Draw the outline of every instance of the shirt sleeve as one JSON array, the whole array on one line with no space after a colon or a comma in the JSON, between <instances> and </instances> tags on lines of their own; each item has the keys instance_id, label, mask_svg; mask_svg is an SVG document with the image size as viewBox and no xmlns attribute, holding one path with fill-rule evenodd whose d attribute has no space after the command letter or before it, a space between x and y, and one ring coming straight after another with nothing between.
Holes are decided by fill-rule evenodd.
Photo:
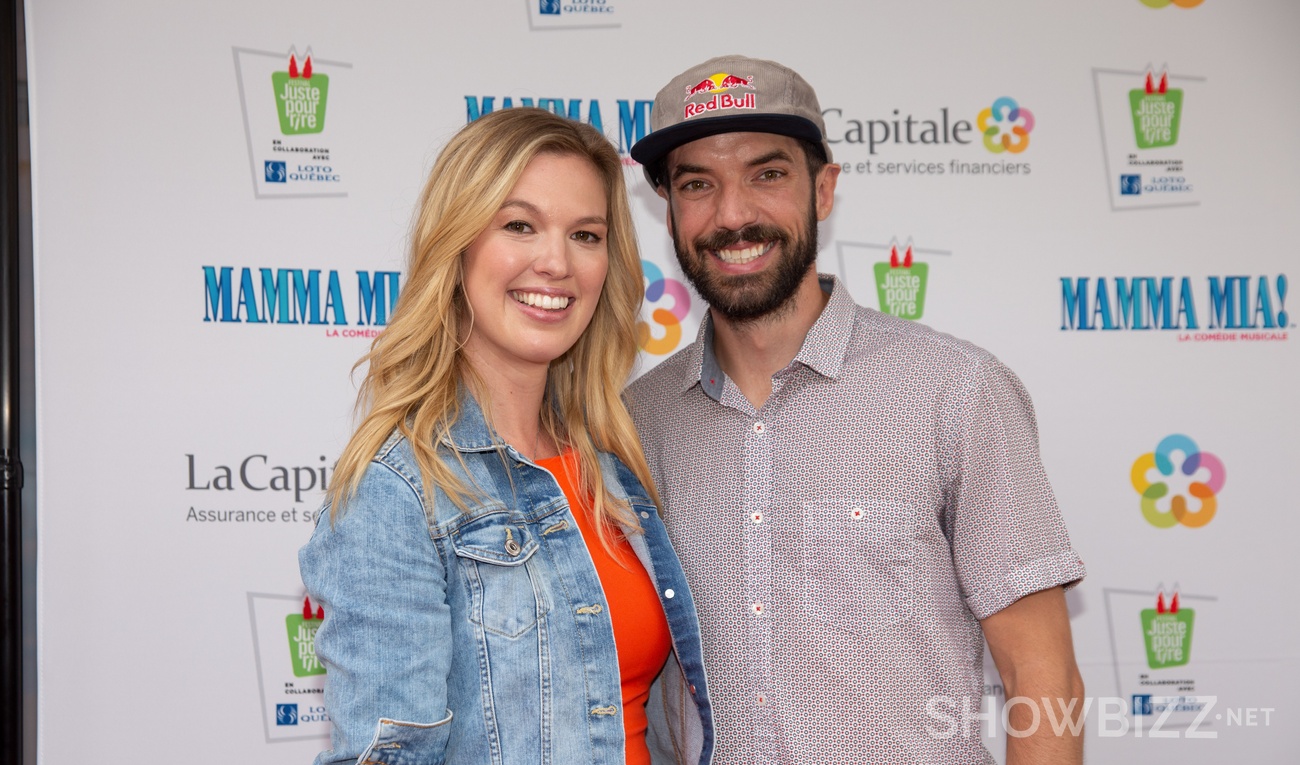
<instances>
[{"instance_id":1,"label":"shirt sleeve","mask_svg":"<svg viewBox=\"0 0 1300 765\"><path fill-rule=\"evenodd\" d=\"M361 756L393 748L420 762L443 763L452 715L447 707L447 681L450 665L450 626L444 566L430 535L420 497L407 481L387 466L372 462L344 515L331 525L327 505L310 541L298 552L302 578L312 600L324 606L324 620L316 636L316 653L327 670L324 701L331 723L331 750L318 755L317 764L355 762Z\"/></svg>"},{"instance_id":2,"label":"shirt sleeve","mask_svg":"<svg viewBox=\"0 0 1300 765\"><path fill-rule=\"evenodd\" d=\"M1018 377L996 359L986 355L965 380L957 414L950 421L954 426L955 470L948 508L953 560L966 604L977 619L984 619L1029 594L1057 586L1071 586L1085 576L1084 565L1073 548L1040 457L1037 427L1031 399Z\"/></svg>"}]
</instances>

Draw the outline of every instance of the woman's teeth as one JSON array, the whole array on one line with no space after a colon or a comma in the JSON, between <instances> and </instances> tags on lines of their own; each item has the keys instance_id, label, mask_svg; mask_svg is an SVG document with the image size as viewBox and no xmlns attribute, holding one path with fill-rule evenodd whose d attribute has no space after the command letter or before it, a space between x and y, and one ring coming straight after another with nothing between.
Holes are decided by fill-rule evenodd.
<instances>
[{"instance_id":1,"label":"woman's teeth","mask_svg":"<svg viewBox=\"0 0 1300 765\"><path fill-rule=\"evenodd\" d=\"M516 291L510 291L512 298L521 303L546 310L561 310L567 307L573 299L568 297L547 295L539 293Z\"/></svg>"}]
</instances>

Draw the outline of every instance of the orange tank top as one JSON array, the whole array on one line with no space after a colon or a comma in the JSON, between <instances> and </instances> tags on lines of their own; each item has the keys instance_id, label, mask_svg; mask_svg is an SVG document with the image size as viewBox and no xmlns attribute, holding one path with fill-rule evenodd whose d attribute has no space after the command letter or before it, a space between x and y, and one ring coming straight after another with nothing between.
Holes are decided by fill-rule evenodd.
<instances>
[{"instance_id":1,"label":"orange tank top","mask_svg":"<svg viewBox=\"0 0 1300 765\"><path fill-rule=\"evenodd\" d=\"M663 668L671 648L671 638L667 622L653 582L622 533L616 529L612 531L614 556L601 544L591 514L590 497L581 493L577 480L578 465L571 450L560 456L536 461L554 475L570 506L581 531L603 587L612 623L620 675L627 765L651 765L646 741L647 719L645 709L651 683Z\"/></svg>"}]
</instances>

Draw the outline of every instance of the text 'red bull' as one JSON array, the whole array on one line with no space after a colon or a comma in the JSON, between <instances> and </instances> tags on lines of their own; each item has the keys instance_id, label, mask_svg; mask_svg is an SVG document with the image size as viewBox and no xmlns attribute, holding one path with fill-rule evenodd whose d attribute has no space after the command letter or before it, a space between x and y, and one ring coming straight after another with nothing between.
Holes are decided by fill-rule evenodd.
<instances>
[{"instance_id":1,"label":"text 'red bull'","mask_svg":"<svg viewBox=\"0 0 1300 765\"><path fill-rule=\"evenodd\" d=\"M749 93L740 98L734 96L728 93L724 93L715 95L706 102L698 103L690 103L685 106L684 118L688 119L708 112L723 109L756 109L756 97L754 93Z\"/></svg>"}]
</instances>

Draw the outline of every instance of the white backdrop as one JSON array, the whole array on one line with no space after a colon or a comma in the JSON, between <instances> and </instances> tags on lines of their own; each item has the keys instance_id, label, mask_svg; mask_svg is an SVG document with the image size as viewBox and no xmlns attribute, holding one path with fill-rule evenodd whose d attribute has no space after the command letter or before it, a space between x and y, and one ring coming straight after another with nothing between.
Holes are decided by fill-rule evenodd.
<instances>
[{"instance_id":1,"label":"white backdrop","mask_svg":"<svg viewBox=\"0 0 1300 765\"><path fill-rule=\"evenodd\" d=\"M1290 605L1298 506L1287 475L1299 459L1292 269L1297 241L1300 6L1288 0L1157 0L838 3L480 0L476 2L43 2L27 8L32 128L38 355L40 760L46 764L137 760L142 750L192 762L308 762L325 731L312 645L314 604L304 604L295 558L348 427L355 388L348 369L383 325L400 277L412 207L437 150L474 114L526 100L600 123L622 151L647 128L648 102L666 79L699 60L729 52L781 59L818 87L841 176L833 217L822 229L821 269L842 274L859 303L900 313L985 345L1021 375L1037 403L1044 457L1089 577L1069 598L1078 655L1092 700L1087 747L1091 762L1296 763L1300 753L1294 730L1300 681L1300 620ZM648 278L646 369L695 336L701 301L685 292L662 224L663 207L627 159ZM1154 613L1160 592L1179 595L1179 612Z\"/></svg>"}]
</instances>

